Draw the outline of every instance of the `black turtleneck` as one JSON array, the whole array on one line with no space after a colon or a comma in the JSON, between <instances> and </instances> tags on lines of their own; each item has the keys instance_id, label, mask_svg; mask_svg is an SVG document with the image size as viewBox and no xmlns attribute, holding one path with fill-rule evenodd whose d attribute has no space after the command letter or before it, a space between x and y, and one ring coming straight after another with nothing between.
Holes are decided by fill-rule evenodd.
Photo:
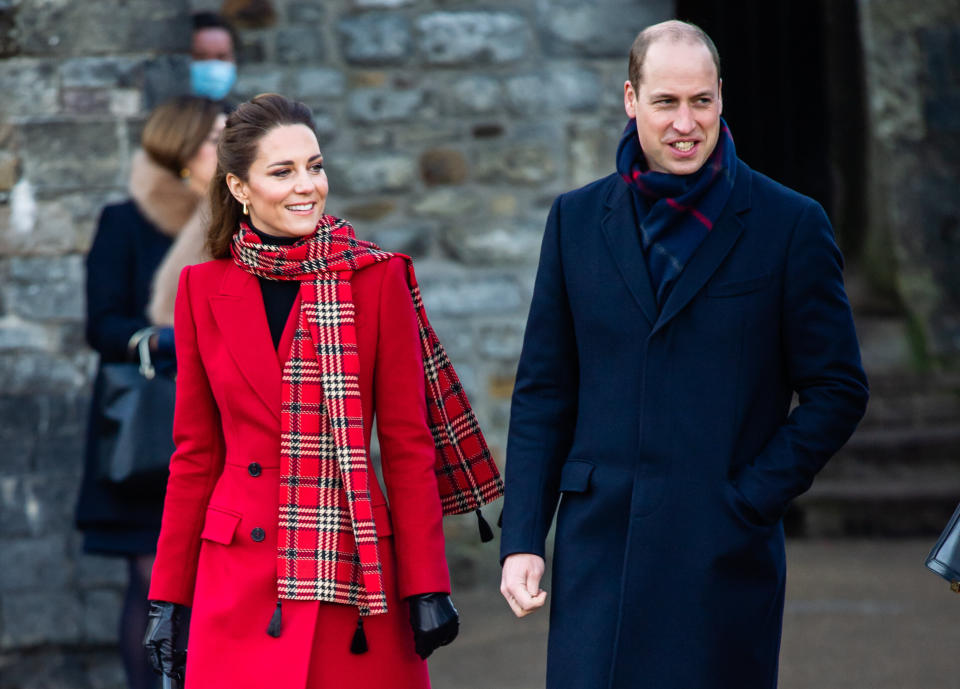
<instances>
[{"instance_id":1,"label":"black turtleneck","mask_svg":"<svg viewBox=\"0 0 960 689\"><path fill-rule=\"evenodd\" d=\"M278 347L288 318L298 292L300 283L296 280L272 280L258 276L268 324L274 346ZM267 234L251 226L251 230L265 243L283 246L292 245L298 238L294 237L280 237Z\"/></svg>"}]
</instances>

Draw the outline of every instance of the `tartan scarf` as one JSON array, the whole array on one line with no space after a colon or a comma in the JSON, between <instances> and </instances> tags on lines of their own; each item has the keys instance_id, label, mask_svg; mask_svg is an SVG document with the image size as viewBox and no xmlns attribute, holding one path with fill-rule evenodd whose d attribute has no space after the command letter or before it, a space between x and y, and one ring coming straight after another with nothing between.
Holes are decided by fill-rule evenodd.
<instances>
[{"instance_id":1,"label":"tartan scarf","mask_svg":"<svg viewBox=\"0 0 960 689\"><path fill-rule=\"evenodd\" d=\"M726 122L721 119L721 132L714 150L700 169L689 175L674 175L650 170L638 139L636 119L630 119L621 137L617 151L617 171L635 193L639 229L648 267L658 304L662 306L673 284L694 252L712 228L728 200L733 188L736 169L736 153L734 143ZM641 208L649 208L644 216Z\"/></svg>"},{"instance_id":2,"label":"tartan scarf","mask_svg":"<svg viewBox=\"0 0 960 689\"><path fill-rule=\"evenodd\" d=\"M503 484L457 375L426 317L410 257L381 250L373 243L357 240L349 222L325 214L314 233L288 246L264 243L242 222L231 247L234 262L245 271L268 279L300 281L301 304L297 327L282 377L280 497L277 572L278 598L319 600L356 606L362 616L388 612L369 487L368 463L359 382L359 360L350 277L356 271L399 255L407 261L407 280L419 324L425 373L428 419L436 450L435 470L444 515L469 512L502 495Z\"/></svg>"}]
</instances>

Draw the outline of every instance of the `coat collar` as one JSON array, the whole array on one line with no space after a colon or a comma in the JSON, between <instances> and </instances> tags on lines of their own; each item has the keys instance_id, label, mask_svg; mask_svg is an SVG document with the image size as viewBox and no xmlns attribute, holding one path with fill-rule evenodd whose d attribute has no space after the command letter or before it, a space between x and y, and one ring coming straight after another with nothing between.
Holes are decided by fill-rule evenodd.
<instances>
[{"instance_id":1,"label":"coat collar","mask_svg":"<svg viewBox=\"0 0 960 689\"><path fill-rule=\"evenodd\" d=\"M142 214L159 230L167 236L175 237L195 212L201 198L191 190L172 172L156 163L142 150L138 150L132 158L129 190L131 197Z\"/></svg>"},{"instance_id":2,"label":"coat collar","mask_svg":"<svg viewBox=\"0 0 960 689\"><path fill-rule=\"evenodd\" d=\"M735 184L728 202L711 231L694 253L677 280L662 309L658 312L656 302L636 225L632 202L627 184L616 174L605 198L606 212L601 222L602 230L619 271L636 301L655 332L666 325L696 294L716 271L736 242L743 229L743 222L740 216L751 207L751 170L738 160Z\"/></svg>"},{"instance_id":3,"label":"coat collar","mask_svg":"<svg viewBox=\"0 0 960 689\"><path fill-rule=\"evenodd\" d=\"M282 380L282 364L287 357L292 340L294 317L288 319L279 349L282 355L274 348L267 322L261 290L257 278L230 262L225 270L218 293L210 296L210 303L214 318L223 335L226 347L246 380L279 421L281 412ZM299 294L290 314L299 314Z\"/></svg>"}]
</instances>

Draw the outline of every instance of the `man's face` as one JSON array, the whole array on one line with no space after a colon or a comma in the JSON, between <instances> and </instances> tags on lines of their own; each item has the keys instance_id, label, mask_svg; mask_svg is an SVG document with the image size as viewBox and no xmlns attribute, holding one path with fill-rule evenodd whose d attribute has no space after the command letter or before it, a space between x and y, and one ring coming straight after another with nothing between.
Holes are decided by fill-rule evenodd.
<instances>
[{"instance_id":1,"label":"man's face","mask_svg":"<svg viewBox=\"0 0 960 689\"><path fill-rule=\"evenodd\" d=\"M628 117L636 118L639 141L649 167L653 171L682 175L694 173L702 167L716 146L720 129L720 117L722 109L721 86L709 49L701 43L676 42L663 38L649 46L643 65L643 78L636 92L628 80L625 84L624 101Z\"/></svg>"},{"instance_id":2,"label":"man's face","mask_svg":"<svg viewBox=\"0 0 960 689\"><path fill-rule=\"evenodd\" d=\"M197 30L193 32L191 53L193 61L219 60L229 62L235 61L232 37L226 29L218 27L212 27Z\"/></svg>"}]
</instances>

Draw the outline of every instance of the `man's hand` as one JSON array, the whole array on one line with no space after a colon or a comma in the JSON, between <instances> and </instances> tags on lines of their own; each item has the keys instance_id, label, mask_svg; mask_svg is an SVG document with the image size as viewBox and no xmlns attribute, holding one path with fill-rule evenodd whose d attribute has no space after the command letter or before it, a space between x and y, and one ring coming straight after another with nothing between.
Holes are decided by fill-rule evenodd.
<instances>
[{"instance_id":1,"label":"man's hand","mask_svg":"<svg viewBox=\"0 0 960 689\"><path fill-rule=\"evenodd\" d=\"M540 581L543 575L545 568L544 560L540 556L526 553L515 553L507 557L503 564L500 590L516 616L521 618L533 612L544 605L547 596L547 592L539 588Z\"/></svg>"}]
</instances>

